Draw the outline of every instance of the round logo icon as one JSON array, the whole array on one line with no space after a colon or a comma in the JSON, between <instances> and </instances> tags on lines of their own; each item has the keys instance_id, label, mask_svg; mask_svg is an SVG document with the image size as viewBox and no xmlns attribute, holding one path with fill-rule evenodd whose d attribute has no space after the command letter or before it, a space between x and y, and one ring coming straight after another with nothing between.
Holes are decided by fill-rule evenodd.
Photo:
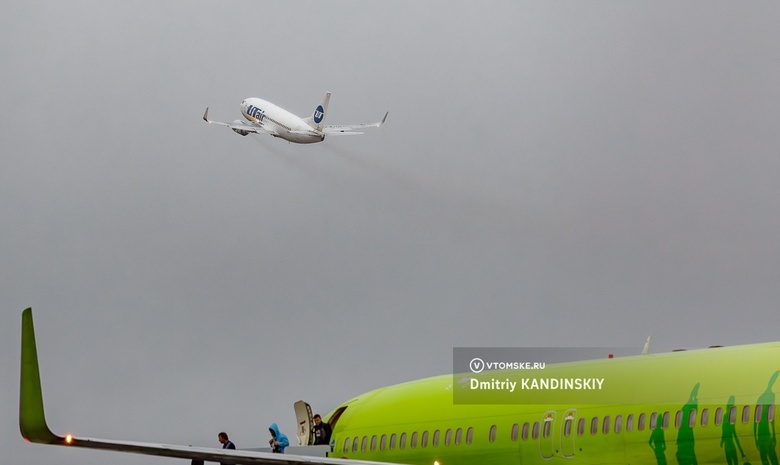
<instances>
[{"instance_id":1,"label":"round logo icon","mask_svg":"<svg viewBox=\"0 0 780 465\"><path fill-rule=\"evenodd\" d=\"M480 358L475 358L470 361L469 366L470 368L473 373L478 373L482 372L485 367L485 362Z\"/></svg>"},{"instance_id":2,"label":"round logo icon","mask_svg":"<svg viewBox=\"0 0 780 465\"><path fill-rule=\"evenodd\" d=\"M318 105L314 113L314 122L318 124L323 120L324 116L324 110L322 106L323 105Z\"/></svg>"}]
</instances>

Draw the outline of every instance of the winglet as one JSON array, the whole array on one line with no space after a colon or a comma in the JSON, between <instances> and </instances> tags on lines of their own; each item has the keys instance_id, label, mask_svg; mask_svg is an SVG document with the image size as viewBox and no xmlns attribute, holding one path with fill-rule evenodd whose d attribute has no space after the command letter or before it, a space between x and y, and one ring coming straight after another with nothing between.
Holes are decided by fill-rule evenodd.
<instances>
[{"instance_id":1,"label":"winglet","mask_svg":"<svg viewBox=\"0 0 780 465\"><path fill-rule=\"evenodd\" d=\"M21 366L19 417L19 425L22 436L29 441L34 443L57 444L64 444L65 440L51 432L46 423L44 411L41 383L31 308L26 308L22 314Z\"/></svg>"},{"instance_id":2,"label":"winglet","mask_svg":"<svg viewBox=\"0 0 780 465\"><path fill-rule=\"evenodd\" d=\"M207 122L211 122L208 119L208 112L209 108L207 107L205 111L203 116L203 120Z\"/></svg>"},{"instance_id":3,"label":"winglet","mask_svg":"<svg viewBox=\"0 0 780 465\"><path fill-rule=\"evenodd\" d=\"M379 124L379 126L380 126L385 123L386 120L389 113L389 111L387 112L386 113L383 118Z\"/></svg>"}]
</instances>

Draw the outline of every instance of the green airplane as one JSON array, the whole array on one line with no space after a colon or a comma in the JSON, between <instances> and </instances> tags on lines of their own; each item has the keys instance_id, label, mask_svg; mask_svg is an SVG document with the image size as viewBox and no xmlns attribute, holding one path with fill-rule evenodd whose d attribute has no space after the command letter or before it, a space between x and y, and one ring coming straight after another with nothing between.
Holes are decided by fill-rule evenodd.
<instances>
[{"instance_id":1,"label":"green airplane","mask_svg":"<svg viewBox=\"0 0 780 465\"><path fill-rule=\"evenodd\" d=\"M318 464L327 465L395 463L420 465L537 464L699 465L704 463L734 465L778 465L774 389L780 370L780 342L552 364L534 372L492 371L439 376L376 389L341 404L325 417L332 428L330 452L324 457L111 440L53 434L46 424L31 309L23 310L19 430L29 442L198 460L242 464Z\"/></svg>"}]
</instances>

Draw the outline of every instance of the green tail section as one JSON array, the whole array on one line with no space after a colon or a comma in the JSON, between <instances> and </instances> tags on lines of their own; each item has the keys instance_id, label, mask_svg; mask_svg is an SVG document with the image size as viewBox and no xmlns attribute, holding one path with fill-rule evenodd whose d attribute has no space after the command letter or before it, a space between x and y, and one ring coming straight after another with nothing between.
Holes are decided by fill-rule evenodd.
<instances>
[{"instance_id":1,"label":"green tail section","mask_svg":"<svg viewBox=\"0 0 780 465\"><path fill-rule=\"evenodd\" d=\"M23 310L22 319L21 370L19 415L19 425L22 436L29 441L35 443L56 444L65 442L62 438L52 433L46 424L39 368L31 307Z\"/></svg>"}]
</instances>

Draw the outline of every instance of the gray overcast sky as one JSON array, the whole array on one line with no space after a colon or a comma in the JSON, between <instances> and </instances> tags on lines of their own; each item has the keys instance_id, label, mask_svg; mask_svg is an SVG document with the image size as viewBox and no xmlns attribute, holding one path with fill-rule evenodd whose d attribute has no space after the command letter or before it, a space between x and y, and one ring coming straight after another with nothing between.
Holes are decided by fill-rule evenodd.
<instances>
[{"instance_id":1,"label":"gray overcast sky","mask_svg":"<svg viewBox=\"0 0 780 465\"><path fill-rule=\"evenodd\" d=\"M350 397L376 387L449 371L453 346L640 346L652 334L652 351L777 340L780 296L780 130L780 5L776 2L274 2L4 2L0 46L0 216L0 294L3 308L0 329L0 447L3 463L83 465L175 463L168 459L25 445L17 428L20 312L34 307L48 420L55 431L102 437L217 446L216 432L226 429L240 448L263 444L271 421L294 435L293 402L303 397L323 414ZM263 97L297 114L308 115L327 89L333 92L326 124L372 122L391 111L385 127L366 135L301 147L268 137L243 137L200 120L206 105L214 119L240 119L238 104L248 96Z\"/></svg>"}]
</instances>

